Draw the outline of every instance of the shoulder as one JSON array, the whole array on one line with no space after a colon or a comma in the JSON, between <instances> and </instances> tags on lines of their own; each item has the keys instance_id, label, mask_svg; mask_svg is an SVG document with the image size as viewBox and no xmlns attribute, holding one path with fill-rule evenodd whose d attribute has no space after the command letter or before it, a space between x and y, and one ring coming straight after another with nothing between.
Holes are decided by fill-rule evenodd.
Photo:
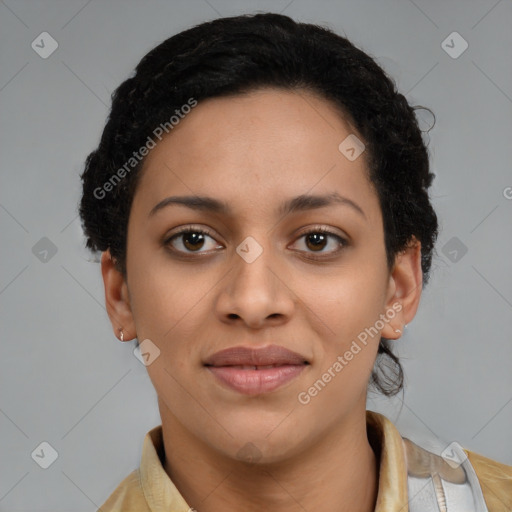
<instances>
[{"instance_id":1,"label":"shoulder","mask_svg":"<svg viewBox=\"0 0 512 512\"><path fill-rule=\"evenodd\" d=\"M146 502L140 481L139 469L136 469L127 476L121 482L103 505L99 508L99 512L150 512Z\"/></svg>"},{"instance_id":2,"label":"shoulder","mask_svg":"<svg viewBox=\"0 0 512 512\"><path fill-rule=\"evenodd\" d=\"M510 512L512 509L512 466L507 465L496 461L474 452L464 449L465 452L478 478L489 512Z\"/></svg>"}]
</instances>

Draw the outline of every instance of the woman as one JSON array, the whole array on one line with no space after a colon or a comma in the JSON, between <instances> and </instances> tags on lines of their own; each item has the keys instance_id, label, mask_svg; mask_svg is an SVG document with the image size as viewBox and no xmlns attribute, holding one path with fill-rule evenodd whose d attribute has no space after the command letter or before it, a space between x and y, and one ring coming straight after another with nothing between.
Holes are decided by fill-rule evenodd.
<instances>
[{"instance_id":1,"label":"woman","mask_svg":"<svg viewBox=\"0 0 512 512\"><path fill-rule=\"evenodd\" d=\"M391 397L403 387L402 369L390 346L414 317L429 274L439 224L427 193L434 176L429 170L428 153L411 106L373 59L333 32L272 13L216 19L177 34L150 51L113 95L112 109L98 148L87 157L80 212L89 249L102 251L101 265L107 310L115 333L122 342L137 338L141 357L157 393L162 424L146 434L140 468L129 475L101 507L102 511L336 510L341 511L511 510L512 468L452 444L442 454L432 453L403 437L385 416L365 409L368 385Z\"/></svg>"}]
</instances>

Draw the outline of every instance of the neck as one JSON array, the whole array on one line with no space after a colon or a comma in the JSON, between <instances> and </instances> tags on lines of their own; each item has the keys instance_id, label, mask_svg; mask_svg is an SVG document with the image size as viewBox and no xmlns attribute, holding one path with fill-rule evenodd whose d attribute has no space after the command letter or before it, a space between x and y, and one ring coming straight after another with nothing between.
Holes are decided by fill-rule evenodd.
<instances>
[{"instance_id":1,"label":"neck","mask_svg":"<svg viewBox=\"0 0 512 512\"><path fill-rule=\"evenodd\" d=\"M199 512L230 511L244 510L249 512L265 510L296 512L320 509L324 512L345 512L356 510L360 512L374 512L378 489L378 460L370 444L367 434L365 409L354 418L344 422L343 428L326 434L316 445L297 455L280 462L269 464L246 463L221 455L185 430L164 406L161 411L165 455L164 469L189 505Z\"/></svg>"}]
</instances>

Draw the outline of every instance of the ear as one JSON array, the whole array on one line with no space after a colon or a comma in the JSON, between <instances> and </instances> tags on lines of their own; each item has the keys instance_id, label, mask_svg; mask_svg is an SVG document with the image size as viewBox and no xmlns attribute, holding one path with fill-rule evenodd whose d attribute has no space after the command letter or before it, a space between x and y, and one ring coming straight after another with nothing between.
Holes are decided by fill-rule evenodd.
<instances>
[{"instance_id":1,"label":"ear","mask_svg":"<svg viewBox=\"0 0 512 512\"><path fill-rule=\"evenodd\" d=\"M382 336L389 339L398 339L403 335L405 325L409 323L414 317L418 308L421 296L423 279L421 264L421 243L414 237L408 248L398 254L395 259L395 263L389 279L386 307L386 312L391 308L396 313L393 319L386 323L381 333ZM395 332L395 328L401 330L401 333Z\"/></svg>"},{"instance_id":2,"label":"ear","mask_svg":"<svg viewBox=\"0 0 512 512\"><path fill-rule=\"evenodd\" d=\"M101 269L105 291L105 301L107 312L109 316L115 336L119 338L121 329L123 332L123 337L124 341L128 341L136 337L136 332L131 309L127 284L123 275L116 267L109 250L108 249L102 253L101 262Z\"/></svg>"}]
</instances>

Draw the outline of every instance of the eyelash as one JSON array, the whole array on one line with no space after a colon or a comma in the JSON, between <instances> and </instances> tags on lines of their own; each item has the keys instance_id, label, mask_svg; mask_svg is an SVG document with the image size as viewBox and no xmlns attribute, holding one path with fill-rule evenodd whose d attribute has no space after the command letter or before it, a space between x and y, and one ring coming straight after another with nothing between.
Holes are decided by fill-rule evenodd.
<instances>
[{"instance_id":1,"label":"eyelash","mask_svg":"<svg viewBox=\"0 0 512 512\"><path fill-rule=\"evenodd\" d=\"M181 255L185 254L193 256L190 257L196 257L200 254L208 254L208 251L202 253L200 252L184 252L170 247L173 240L185 234L196 233L207 235L213 239L215 238L211 232L203 228L197 228L193 226L185 226L165 239L163 243L166 248L172 253ZM315 234L319 233L330 236L338 241L341 247L334 251L327 253L328 256L308 256L309 259L316 260L323 260L337 254L343 250L348 245L348 241L324 227L318 226L300 234L300 236L296 239L298 240L311 234ZM315 254L315 252L311 252L310 254Z\"/></svg>"}]
</instances>

